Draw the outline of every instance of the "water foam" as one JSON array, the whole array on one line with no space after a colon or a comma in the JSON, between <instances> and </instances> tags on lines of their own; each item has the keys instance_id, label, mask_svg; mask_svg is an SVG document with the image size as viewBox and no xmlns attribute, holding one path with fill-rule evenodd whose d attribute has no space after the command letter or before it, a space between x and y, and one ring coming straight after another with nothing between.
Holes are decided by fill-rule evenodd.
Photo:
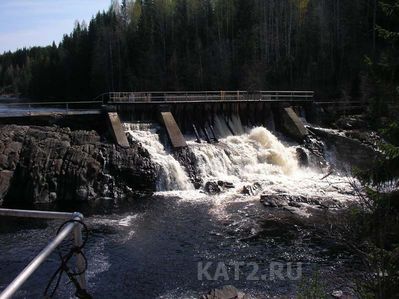
<instances>
[{"instance_id":1,"label":"water foam","mask_svg":"<svg viewBox=\"0 0 399 299\"><path fill-rule=\"evenodd\" d=\"M208 180L216 179L221 180L230 180L234 182L253 182L259 179L259 176L267 177L271 175L282 174L292 174L298 169L298 165L294 149L286 147L271 133L265 127L258 127L251 130L249 133L238 136L231 136L221 139L219 144L198 144L189 141L189 145L198 160L197 165L202 176Z\"/></svg>"},{"instance_id":2,"label":"water foam","mask_svg":"<svg viewBox=\"0 0 399 299\"><path fill-rule=\"evenodd\" d=\"M142 144L142 145L149 153L153 162L158 166L158 170L157 191L186 190L194 189L185 171L176 159L170 154L166 150L160 141L156 129L150 124L142 124L124 123L125 131L129 134L136 140Z\"/></svg>"},{"instance_id":3,"label":"water foam","mask_svg":"<svg viewBox=\"0 0 399 299\"><path fill-rule=\"evenodd\" d=\"M260 191L269 194L283 194L310 198L314 197L333 198L339 202L346 202L354 199L349 194L351 189L348 178L339 176L331 175L325 180L320 180L324 175L309 168L299 168L296 153L297 145L286 145L271 132L263 127L257 127L245 130L238 118L231 121L228 125L224 119L215 118L215 128L220 137L222 131L226 137L221 138L217 144L199 143L188 141L188 146L193 152L197 160L196 167L204 184L209 181L219 181L230 182L234 184L234 188L225 190L220 194L209 196L201 190L194 190L186 173L177 160L165 150L153 125L133 124L125 124L126 131L136 140L140 142L149 152L153 161L159 168L159 176L157 189L165 196L177 197L184 201L212 202L214 213L221 217L226 217L225 208L231 202L242 202L259 201L260 193L248 196L242 194L243 187L258 183L261 187ZM231 136L230 129L236 132L247 132L240 135Z\"/></svg>"},{"instance_id":4,"label":"water foam","mask_svg":"<svg viewBox=\"0 0 399 299\"><path fill-rule=\"evenodd\" d=\"M230 213L225 210L230 203L245 202L259 202L260 194L263 193L308 198L316 198L329 200L333 199L340 203L345 203L357 199L351 193L352 189L350 185L352 179L344 176L330 175L327 179L322 179L324 175L317 170L299 167L296 152L297 145L284 145L277 137L264 127L256 127L239 136L229 136L225 138L221 138L217 144L199 143L192 141L188 142L190 148L194 153L198 161L197 166L204 183L211 181L224 181L234 183L235 188L226 190L220 194L212 195L211 200L213 206L212 211L217 218L228 218ZM209 201L209 196L201 194L194 195L192 191L188 193L172 194L178 196L184 201ZM255 182L261 185L261 191L253 195L242 195L243 186L252 186ZM305 203L294 212L304 216L309 216Z\"/></svg>"}]
</instances>

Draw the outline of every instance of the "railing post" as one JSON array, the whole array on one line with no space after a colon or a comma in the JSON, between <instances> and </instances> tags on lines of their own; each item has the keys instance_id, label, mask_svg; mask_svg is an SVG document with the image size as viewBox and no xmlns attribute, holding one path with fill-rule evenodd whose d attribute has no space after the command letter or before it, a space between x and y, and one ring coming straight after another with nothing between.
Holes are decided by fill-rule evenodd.
<instances>
[{"instance_id":1,"label":"railing post","mask_svg":"<svg viewBox=\"0 0 399 299\"><path fill-rule=\"evenodd\" d=\"M69 114L69 105L70 104L66 103L66 113Z\"/></svg>"},{"instance_id":2,"label":"railing post","mask_svg":"<svg viewBox=\"0 0 399 299\"><path fill-rule=\"evenodd\" d=\"M76 257L76 265L77 269L80 274L78 280L80 287L84 290L86 290L87 286L86 275L86 262L83 257L81 253L77 252L79 253L75 253ZM74 238L74 245L77 247L81 247L83 243L82 238L82 226L79 222L74 228L73 234ZM78 219L82 222L84 216L79 213L74 213L76 214L74 218L74 219Z\"/></svg>"}]
</instances>

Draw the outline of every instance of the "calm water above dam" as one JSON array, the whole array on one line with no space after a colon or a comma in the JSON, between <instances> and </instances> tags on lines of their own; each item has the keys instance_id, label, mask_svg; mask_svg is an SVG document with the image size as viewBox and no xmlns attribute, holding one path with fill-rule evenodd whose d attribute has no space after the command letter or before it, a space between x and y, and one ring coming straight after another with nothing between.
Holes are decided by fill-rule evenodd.
<instances>
[{"instance_id":1,"label":"calm water above dam","mask_svg":"<svg viewBox=\"0 0 399 299\"><path fill-rule=\"evenodd\" d=\"M224 136L218 144L199 144L189 140L189 145L198 160L198 170L204 182L217 181L229 182L233 185L218 194L208 195L203 189L195 190L185 170L162 145L157 134L157 128L151 125L125 124L126 131L133 139L142 143L158 167L158 192L150 198L141 199L129 204L110 207L95 211L79 208L88 215L86 221L91 230L89 242L86 249L89 265L88 275L89 291L95 298L197 298L212 288L230 284L258 298L295 296L305 282L304 278L297 280L275 278L271 280L267 275L271 262L292 263L296 268L301 262L303 278L316 271L324 281L327 292L339 290L349 293L358 271L357 263L350 254L318 231L318 225L325 225L330 217L357 200L349 185L350 178L336 174L322 180L323 175L319 169L299 168L295 153L297 145L284 142L266 129L261 127L249 130L242 128L241 136ZM36 222L2 223L0 231L0 271L0 288L4 288L55 233L58 222ZM40 298L50 276L58 265L55 254L24 287L18 294L17 298ZM217 280L199 279L198 274L199 263L213 262L208 271L215 278L217 262L227 265L228 276L216 276ZM260 203L260 193L291 198L291 204L271 207ZM71 286L62 282L58 298L70 298L72 294ZM239 277L235 279L232 266L234 262L243 263ZM248 279L253 271L253 262L260 266L254 278L268 277L266 279ZM254 186L262 192L242 193L245 186ZM225 130L221 123L218 132Z\"/></svg>"}]
</instances>

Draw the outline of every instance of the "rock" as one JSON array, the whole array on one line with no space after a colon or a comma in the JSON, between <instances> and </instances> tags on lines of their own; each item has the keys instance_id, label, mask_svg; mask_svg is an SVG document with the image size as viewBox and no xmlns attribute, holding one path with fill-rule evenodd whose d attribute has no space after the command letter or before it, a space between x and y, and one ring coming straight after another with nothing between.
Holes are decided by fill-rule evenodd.
<instances>
[{"instance_id":1,"label":"rock","mask_svg":"<svg viewBox=\"0 0 399 299\"><path fill-rule=\"evenodd\" d=\"M214 289L212 290L206 295L201 296L200 299L249 299L249 297L242 292L238 290L233 286L229 285L230 286L225 286L220 289Z\"/></svg>"},{"instance_id":2,"label":"rock","mask_svg":"<svg viewBox=\"0 0 399 299\"><path fill-rule=\"evenodd\" d=\"M335 126L340 129L365 129L369 127L369 125L367 121L360 115L352 115L350 116L343 116L338 119L335 123Z\"/></svg>"},{"instance_id":3,"label":"rock","mask_svg":"<svg viewBox=\"0 0 399 299\"><path fill-rule=\"evenodd\" d=\"M292 200L288 202L288 206L298 208L302 207L300 206L302 205L298 202Z\"/></svg>"},{"instance_id":4,"label":"rock","mask_svg":"<svg viewBox=\"0 0 399 299\"><path fill-rule=\"evenodd\" d=\"M327 160L326 162L325 155L324 144L317 136L313 134L313 132L309 130L310 134L304 139L303 145L308 151L307 157L308 165L309 166L313 168L322 169L327 167L328 165ZM298 151L297 154L298 156Z\"/></svg>"},{"instance_id":5,"label":"rock","mask_svg":"<svg viewBox=\"0 0 399 299\"><path fill-rule=\"evenodd\" d=\"M79 201L84 201L88 199L88 192L87 188L86 188L83 186L79 188L76 192L76 199Z\"/></svg>"},{"instance_id":6,"label":"rock","mask_svg":"<svg viewBox=\"0 0 399 299\"><path fill-rule=\"evenodd\" d=\"M189 147L182 147L184 148L179 148L174 150L173 154L177 161L184 167L190 178L195 188L198 189L201 187L203 182L201 178L201 175L198 170L197 164L198 162L196 157Z\"/></svg>"},{"instance_id":7,"label":"rock","mask_svg":"<svg viewBox=\"0 0 399 299\"><path fill-rule=\"evenodd\" d=\"M258 183L253 183L255 184L251 185L244 186L241 192L241 193L245 195L249 195L253 196L258 194L260 191L261 185Z\"/></svg>"},{"instance_id":8,"label":"rock","mask_svg":"<svg viewBox=\"0 0 399 299\"><path fill-rule=\"evenodd\" d=\"M230 182L225 182L224 187L230 189L231 189L235 188L234 184Z\"/></svg>"},{"instance_id":9,"label":"rock","mask_svg":"<svg viewBox=\"0 0 399 299\"><path fill-rule=\"evenodd\" d=\"M222 189L217 182L207 182L204 188L207 193L212 194L217 194L222 192Z\"/></svg>"},{"instance_id":10,"label":"rock","mask_svg":"<svg viewBox=\"0 0 399 299\"><path fill-rule=\"evenodd\" d=\"M94 200L99 197L110 197L114 199L121 199L129 194L155 191L155 167L151 160L147 151L139 144L132 145L128 148L122 148L111 144L101 143L101 139L96 131L72 131L68 128L28 126L0 126L0 202L3 197L5 205L17 202L28 204L37 203L45 203L57 201L81 201ZM129 188L130 192L126 192Z\"/></svg>"},{"instance_id":11,"label":"rock","mask_svg":"<svg viewBox=\"0 0 399 299\"><path fill-rule=\"evenodd\" d=\"M210 194L217 194L222 192L226 190L224 189L231 189L235 187L233 183L229 182L220 181L214 182L215 181L210 181L206 183L204 187L205 192L209 193Z\"/></svg>"},{"instance_id":12,"label":"rock","mask_svg":"<svg viewBox=\"0 0 399 299\"><path fill-rule=\"evenodd\" d=\"M196 178L192 179L194 187L196 188L194 189L200 189L202 185L202 179L200 178L194 177Z\"/></svg>"},{"instance_id":13,"label":"rock","mask_svg":"<svg viewBox=\"0 0 399 299\"><path fill-rule=\"evenodd\" d=\"M296 156L298 160L299 166L301 167L305 167L309 166L309 163L308 156L304 149L299 147L296 150Z\"/></svg>"},{"instance_id":14,"label":"rock","mask_svg":"<svg viewBox=\"0 0 399 299\"><path fill-rule=\"evenodd\" d=\"M234 188L234 184L230 182L218 181L218 185L223 188L231 189Z\"/></svg>"},{"instance_id":15,"label":"rock","mask_svg":"<svg viewBox=\"0 0 399 299\"><path fill-rule=\"evenodd\" d=\"M333 296L331 297L338 298L342 298L343 296L343 292L340 290L335 290L337 291L333 291L331 295Z\"/></svg>"},{"instance_id":16,"label":"rock","mask_svg":"<svg viewBox=\"0 0 399 299\"><path fill-rule=\"evenodd\" d=\"M13 171L5 170L1 171L0 172L0 206L1 206L3 199L9 188L11 180L13 175Z\"/></svg>"},{"instance_id":17,"label":"rock","mask_svg":"<svg viewBox=\"0 0 399 299\"><path fill-rule=\"evenodd\" d=\"M379 149L380 144L384 143L384 139L375 132L371 131L349 130L351 131L346 131L344 132L345 136L349 137L349 138L358 140L363 144L371 147L377 150Z\"/></svg>"},{"instance_id":18,"label":"rock","mask_svg":"<svg viewBox=\"0 0 399 299\"><path fill-rule=\"evenodd\" d=\"M326 147L335 158L333 166L339 170L347 171L351 168L357 168L360 170L367 171L375 160L379 158L382 155L372 147L356 139L349 138L344 134L331 130L316 128L309 128L313 133L324 140Z\"/></svg>"},{"instance_id":19,"label":"rock","mask_svg":"<svg viewBox=\"0 0 399 299\"><path fill-rule=\"evenodd\" d=\"M100 141L100 136L94 131L84 131L81 130L77 131L72 131L71 134L71 142L77 145L82 145L90 143L99 143Z\"/></svg>"},{"instance_id":20,"label":"rock","mask_svg":"<svg viewBox=\"0 0 399 299\"><path fill-rule=\"evenodd\" d=\"M288 200L286 196L285 195L271 194L262 194L260 199L261 203L267 207L270 207L275 208L288 206Z\"/></svg>"},{"instance_id":21,"label":"rock","mask_svg":"<svg viewBox=\"0 0 399 299\"><path fill-rule=\"evenodd\" d=\"M50 192L49 197L49 201L51 202L55 202L57 199L57 193L55 192Z\"/></svg>"}]
</instances>

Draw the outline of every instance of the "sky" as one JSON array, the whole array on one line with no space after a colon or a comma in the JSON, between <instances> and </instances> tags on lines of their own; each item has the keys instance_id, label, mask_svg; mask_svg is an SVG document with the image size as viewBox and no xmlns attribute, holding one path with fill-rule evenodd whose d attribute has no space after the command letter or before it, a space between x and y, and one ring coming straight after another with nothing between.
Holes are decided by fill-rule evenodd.
<instances>
[{"instance_id":1,"label":"sky","mask_svg":"<svg viewBox=\"0 0 399 299\"><path fill-rule=\"evenodd\" d=\"M63 35L72 31L76 20L80 21L84 20L88 23L93 15L100 11L108 9L110 5L111 0L0 0L0 54L9 50L13 51L19 48L37 46L43 46L50 45L54 41L58 44L62 39Z\"/></svg>"}]
</instances>

